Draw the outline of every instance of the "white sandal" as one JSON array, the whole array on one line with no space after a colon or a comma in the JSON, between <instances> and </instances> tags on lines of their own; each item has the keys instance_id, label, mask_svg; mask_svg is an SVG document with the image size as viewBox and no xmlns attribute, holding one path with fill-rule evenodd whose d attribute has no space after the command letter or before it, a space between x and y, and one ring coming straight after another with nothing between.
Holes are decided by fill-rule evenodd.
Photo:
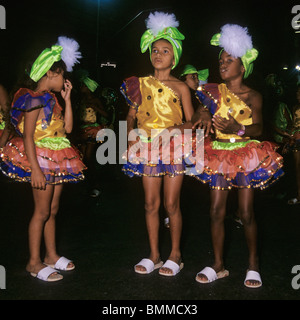
<instances>
[{"instance_id":1,"label":"white sandal","mask_svg":"<svg viewBox=\"0 0 300 320\"><path fill-rule=\"evenodd\" d=\"M180 272L183 268L184 265L182 261L180 264L180 265L171 260L167 260L165 264L163 264L161 268L167 268L171 270L173 272L171 273L166 273L161 270L160 268L159 273L159 274L165 276L174 276Z\"/></svg>"},{"instance_id":2,"label":"white sandal","mask_svg":"<svg viewBox=\"0 0 300 320\"><path fill-rule=\"evenodd\" d=\"M217 273L216 273L214 269L210 267L205 267L205 268L198 273L197 272L196 280L197 282L202 283L209 283L222 278L229 276L229 271L225 269ZM202 274L205 276L206 276L207 280L203 280L199 279L199 275Z\"/></svg>"},{"instance_id":3,"label":"white sandal","mask_svg":"<svg viewBox=\"0 0 300 320\"><path fill-rule=\"evenodd\" d=\"M69 267L68 268L69 263L74 262L62 256L57 260L55 264L46 264L44 261L44 264L52 268L54 268L58 270L66 271L70 271L75 269L75 265L73 263L73 266Z\"/></svg>"},{"instance_id":4,"label":"white sandal","mask_svg":"<svg viewBox=\"0 0 300 320\"><path fill-rule=\"evenodd\" d=\"M249 288L258 288L262 286L262 281L259 272L251 270L247 270L247 272L246 277L244 281L244 285ZM256 285L250 285L246 283L248 281L256 281L260 283Z\"/></svg>"},{"instance_id":5,"label":"white sandal","mask_svg":"<svg viewBox=\"0 0 300 320\"><path fill-rule=\"evenodd\" d=\"M150 259L144 258L137 264L134 267L135 272L141 274L148 274L159 268L163 265L163 261L158 262L160 263L154 264L154 262ZM147 270L140 270L136 269L137 266L141 266L145 268Z\"/></svg>"},{"instance_id":6,"label":"white sandal","mask_svg":"<svg viewBox=\"0 0 300 320\"><path fill-rule=\"evenodd\" d=\"M39 271L38 273L34 273L32 272L30 273L31 275L32 276L39 279L43 281L50 282L58 281L63 279L63 276L56 270L51 267L47 266ZM54 274L55 273L57 274Z\"/></svg>"}]
</instances>

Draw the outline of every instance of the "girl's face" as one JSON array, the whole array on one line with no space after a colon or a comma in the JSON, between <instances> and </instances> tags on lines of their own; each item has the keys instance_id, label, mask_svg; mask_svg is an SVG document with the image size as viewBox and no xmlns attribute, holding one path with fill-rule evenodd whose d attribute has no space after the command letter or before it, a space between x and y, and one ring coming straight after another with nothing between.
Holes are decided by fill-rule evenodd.
<instances>
[{"instance_id":1,"label":"girl's face","mask_svg":"<svg viewBox=\"0 0 300 320\"><path fill-rule=\"evenodd\" d=\"M174 59L173 47L169 41L162 39L160 39L153 43L152 47L151 56L151 60L152 64L155 69L163 69L172 68L175 62Z\"/></svg>"},{"instance_id":2,"label":"girl's face","mask_svg":"<svg viewBox=\"0 0 300 320\"><path fill-rule=\"evenodd\" d=\"M196 90L199 84L198 78L198 74L196 73L192 73L194 74L187 74L186 77L185 82L192 90Z\"/></svg>"},{"instance_id":3,"label":"girl's face","mask_svg":"<svg viewBox=\"0 0 300 320\"><path fill-rule=\"evenodd\" d=\"M232 57L230 54L225 51L223 51L220 58L219 63L219 70L222 80L230 80L244 75L245 69L240 59Z\"/></svg>"},{"instance_id":4,"label":"girl's face","mask_svg":"<svg viewBox=\"0 0 300 320\"><path fill-rule=\"evenodd\" d=\"M64 77L64 71L60 71L54 72L50 71L50 73L49 77L51 90L55 92L60 92L64 87L65 78Z\"/></svg>"}]
</instances>

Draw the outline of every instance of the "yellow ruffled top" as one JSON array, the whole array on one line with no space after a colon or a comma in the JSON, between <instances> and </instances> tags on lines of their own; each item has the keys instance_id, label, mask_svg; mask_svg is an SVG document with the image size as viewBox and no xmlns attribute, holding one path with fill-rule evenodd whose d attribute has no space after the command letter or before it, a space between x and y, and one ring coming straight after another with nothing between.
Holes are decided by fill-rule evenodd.
<instances>
[{"instance_id":1,"label":"yellow ruffled top","mask_svg":"<svg viewBox=\"0 0 300 320\"><path fill-rule=\"evenodd\" d=\"M140 104L136 115L138 128L146 131L148 137L151 137L151 129L162 130L169 127L182 124L182 119L183 115L180 100L174 91L156 78L150 76L148 77L143 77L139 78L141 95L142 95L141 104Z\"/></svg>"},{"instance_id":2,"label":"yellow ruffled top","mask_svg":"<svg viewBox=\"0 0 300 320\"><path fill-rule=\"evenodd\" d=\"M34 141L39 141L45 138L67 137L66 136L64 125L64 120L63 116L61 112L61 108L56 105L53 112L51 120L49 124L42 123L42 119L40 119L36 122L36 126L34 136ZM24 117L22 117L22 119L18 125L18 128L23 135L24 125ZM44 116L40 117L44 119ZM43 113L43 110L40 111Z\"/></svg>"},{"instance_id":3,"label":"yellow ruffled top","mask_svg":"<svg viewBox=\"0 0 300 320\"><path fill-rule=\"evenodd\" d=\"M217 85L220 93L220 98L218 104L218 108L215 114L227 119L228 119L228 111L234 119L239 123L246 126L253 124L252 115L252 110L248 105L232 92L228 89L226 85L222 83L222 84ZM226 139L235 138L236 140L241 139L251 139L245 136L241 137L236 134L225 134L219 131L220 130L216 130L216 138L221 139Z\"/></svg>"}]
</instances>

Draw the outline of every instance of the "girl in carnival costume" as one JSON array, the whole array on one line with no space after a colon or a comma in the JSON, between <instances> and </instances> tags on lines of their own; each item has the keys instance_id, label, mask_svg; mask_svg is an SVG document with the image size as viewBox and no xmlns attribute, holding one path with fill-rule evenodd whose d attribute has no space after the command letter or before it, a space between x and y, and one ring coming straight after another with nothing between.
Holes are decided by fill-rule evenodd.
<instances>
[{"instance_id":1,"label":"girl in carnival costume","mask_svg":"<svg viewBox=\"0 0 300 320\"><path fill-rule=\"evenodd\" d=\"M139 146L141 154L149 152L155 148L155 139L161 131L168 132L175 128L183 132L184 128L191 128L191 118L193 114L190 92L187 85L170 74L172 69L176 67L182 53L182 41L184 37L177 29L179 24L174 15L160 12L150 13L146 21L147 29L141 39L141 52L145 52L149 49L151 62L154 68L154 74L146 77L133 77L126 79L121 87L121 91L130 107L126 118L128 135L133 130L136 118L139 132L139 140L136 144L128 138L128 162L123 167L123 171L130 176L141 176L145 195L145 215L150 246L150 253L149 258L141 260L134 268L135 272L142 274L147 274L158 268L161 275L168 276L174 276L184 267L181 258L180 243L182 224L182 218L180 208L180 191L185 171L185 167L182 161L178 163L172 159L167 165L160 156L156 163L153 158L148 158L148 161L143 161L139 158L131 157L131 151L135 146ZM172 244L171 252L165 264L161 260L159 249L159 209L161 201L160 194L162 183L164 184L164 207L170 219L170 232ZM182 107L185 115L186 123L182 122ZM152 129L156 129L154 135Z\"/></svg>"},{"instance_id":2,"label":"girl in carnival costume","mask_svg":"<svg viewBox=\"0 0 300 320\"><path fill-rule=\"evenodd\" d=\"M258 51L252 47L252 40L247 29L240 26L227 24L222 27L220 33L213 36L210 44L222 47L219 57L219 71L224 83L220 84L206 84L198 88L197 93L200 102L209 109L213 116L213 124L215 131L215 140L206 139L204 147L204 170L202 174L195 176L201 181L209 184L211 191L211 207L210 211L212 240L214 252L214 264L210 267L206 267L197 274L196 281L206 283L228 276L229 272L225 270L223 262L224 222L228 192L233 187L238 188L238 201L240 217L244 226L246 240L249 251L249 266L244 283L247 287L256 288L262 286L257 253L257 227L254 216L253 205L254 188L265 189L282 175L282 157L275 150L275 145L267 141L261 142L249 138L261 135L263 126L262 119L262 98L260 94L247 86L243 82L243 78L247 78L253 69L253 61L258 57Z\"/></svg>"},{"instance_id":3,"label":"girl in carnival costume","mask_svg":"<svg viewBox=\"0 0 300 320\"><path fill-rule=\"evenodd\" d=\"M71 101L71 95L72 85L70 81L65 79L65 73L72 71L73 65L82 57L78 50L79 46L75 40L59 36L57 44L45 49L33 63L28 80L31 84L31 88L21 88L15 93L11 110L11 121L20 137L13 138L2 150L1 156L2 160L1 167L3 173L16 181L31 182L34 201L34 212L29 225L29 245L30 257L25 269L33 276L45 281L57 281L64 277L56 270L73 270L75 266L72 261L57 254L55 243L55 217L58 210L63 183L74 182L85 179L82 172L85 167L81 160L78 152L71 145L65 134L72 132L73 120ZM40 248L43 233L46 251L44 262L40 259ZM53 92L59 92L65 103L64 115L55 95Z\"/></svg>"},{"instance_id":4,"label":"girl in carnival costume","mask_svg":"<svg viewBox=\"0 0 300 320\"><path fill-rule=\"evenodd\" d=\"M78 70L77 75L81 84L80 89L80 99L79 103L80 113L80 142L79 142L83 155L83 160L88 168L86 175L87 181L90 186L89 194L93 197L96 197L100 195L100 188L97 182L97 177L95 165L97 143L96 138L98 131L104 128L107 121L105 118L109 115L105 111L100 99L94 94L99 85L98 83L90 78L88 72L85 70ZM97 116L102 120L100 124L97 121Z\"/></svg>"}]
</instances>

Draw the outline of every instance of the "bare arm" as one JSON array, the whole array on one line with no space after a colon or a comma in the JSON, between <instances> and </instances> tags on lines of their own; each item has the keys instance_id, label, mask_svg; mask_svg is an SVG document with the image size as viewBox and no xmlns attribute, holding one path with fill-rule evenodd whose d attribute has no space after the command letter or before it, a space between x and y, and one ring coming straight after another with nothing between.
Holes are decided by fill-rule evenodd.
<instances>
[{"instance_id":1,"label":"bare arm","mask_svg":"<svg viewBox=\"0 0 300 320\"><path fill-rule=\"evenodd\" d=\"M252 113L252 119L253 123L251 125L245 126L245 132L244 136L248 136L252 137L261 136L263 128L262 109L262 96L256 92L249 97L249 102L247 102L251 105ZM223 133L228 134L233 133L237 133L241 128L241 124L236 121L229 113L228 115L229 119L228 120L216 115L213 118L213 123L214 127Z\"/></svg>"},{"instance_id":2,"label":"bare arm","mask_svg":"<svg viewBox=\"0 0 300 320\"><path fill-rule=\"evenodd\" d=\"M24 116L24 131L23 136L25 151L26 155L31 167L31 184L33 188L42 189L43 191L46 187L46 180L44 175L39 165L37 158L35 149L34 136L35 129L37 120L39 116L41 109L37 109L30 112L26 112Z\"/></svg>"},{"instance_id":3,"label":"bare arm","mask_svg":"<svg viewBox=\"0 0 300 320\"><path fill-rule=\"evenodd\" d=\"M73 128L73 114L71 102L71 95L72 85L70 81L69 80L65 80L67 81L64 84L64 90L61 91L62 98L65 100L65 109L64 120L66 133L71 133Z\"/></svg>"}]
</instances>

